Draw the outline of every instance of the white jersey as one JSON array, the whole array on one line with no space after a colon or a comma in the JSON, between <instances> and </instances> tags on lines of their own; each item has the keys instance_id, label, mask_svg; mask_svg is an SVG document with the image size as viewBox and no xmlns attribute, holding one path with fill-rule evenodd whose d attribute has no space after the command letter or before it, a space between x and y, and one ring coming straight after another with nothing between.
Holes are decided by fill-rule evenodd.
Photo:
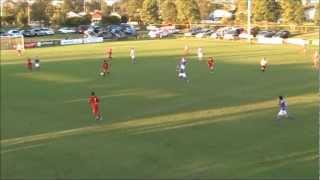
<instances>
[{"instance_id":1,"label":"white jersey","mask_svg":"<svg viewBox=\"0 0 320 180\"><path fill-rule=\"evenodd\" d=\"M17 44L16 49L16 50L21 51L22 49L22 45L21 44Z\"/></svg>"},{"instance_id":2,"label":"white jersey","mask_svg":"<svg viewBox=\"0 0 320 180\"><path fill-rule=\"evenodd\" d=\"M202 48L198 48L198 52L197 53L199 58L202 58L203 56L203 52Z\"/></svg>"},{"instance_id":3,"label":"white jersey","mask_svg":"<svg viewBox=\"0 0 320 180\"><path fill-rule=\"evenodd\" d=\"M267 60L263 59L260 61L260 65L262 66L266 66L268 64Z\"/></svg>"},{"instance_id":4,"label":"white jersey","mask_svg":"<svg viewBox=\"0 0 320 180\"><path fill-rule=\"evenodd\" d=\"M135 58L135 51L136 50L132 49L130 51L130 56L133 58Z\"/></svg>"}]
</instances>

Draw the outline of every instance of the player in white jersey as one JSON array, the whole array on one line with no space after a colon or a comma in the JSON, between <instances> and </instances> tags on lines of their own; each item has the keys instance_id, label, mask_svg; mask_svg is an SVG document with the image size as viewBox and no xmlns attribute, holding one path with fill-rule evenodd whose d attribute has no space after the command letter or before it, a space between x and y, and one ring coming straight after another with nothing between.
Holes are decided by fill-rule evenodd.
<instances>
[{"instance_id":1,"label":"player in white jersey","mask_svg":"<svg viewBox=\"0 0 320 180\"><path fill-rule=\"evenodd\" d=\"M136 62L136 55L135 48L130 48L130 53L131 61L134 65Z\"/></svg>"},{"instance_id":2,"label":"player in white jersey","mask_svg":"<svg viewBox=\"0 0 320 180\"><path fill-rule=\"evenodd\" d=\"M262 58L260 62L260 68L262 72L265 72L267 68L268 62L266 59L267 58Z\"/></svg>"},{"instance_id":3,"label":"player in white jersey","mask_svg":"<svg viewBox=\"0 0 320 180\"><path fill-rule=\"evenodd\" d=\"M279 96L279 104L278 102L279 107L279 111L277 115L277 119L279 119L283 117L287 118L289 117L287 111L287 104L283 97L284 96Z\"/></svg>"},{"instance_id":4,"label":"player in white jersey","mask_svg":"<svg viewBox=\"0 0 320 180\"><path fill-rule=\"evenodd\" d=\"M21 56L22 54L23 48L21 44L17 44L16 46L16 50L18 54L18 56Z\"/></svg>"},{"instance_id":5,"label":"player in white jersey","mask_svg":"<svg viewBox=\"0 0 320 180\"><path fill-rule=\"evenodd\" d=\"M199 47L197 50L198 60L201 61L202 61L203 57L203 49Z\"/></svg>"},{"instance_id":6,"label":"player in white jersey","mask_svg":"<svg viewBox=\"0 0 320 180\"><path fill-rule=\"evenodd\" d=\"M178 74L178 78L181 80L186 80L186 82L189 82L188 78L187 80L186 68L187 62L185 58L182 58L180 62L178 64L177 68Z\"/></svg>"}]
</instances>

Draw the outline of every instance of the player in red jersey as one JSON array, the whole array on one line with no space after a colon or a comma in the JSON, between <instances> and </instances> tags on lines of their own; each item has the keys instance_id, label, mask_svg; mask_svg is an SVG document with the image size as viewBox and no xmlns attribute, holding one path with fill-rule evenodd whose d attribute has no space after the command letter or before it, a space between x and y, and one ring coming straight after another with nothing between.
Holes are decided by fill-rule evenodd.
<instances>
[{"instance_id":1,"label":"player in red jersey","mask_svg":"<svg viewBox=\"0 0 320 180\"><path fill-rule=\"evenodd\" d=\"M107 53L107 57L110 59L112 59L112 48L110 46L109 49L108 47L106 51Z\"/></svg>"},{"instance_id":2,"label":"player in red jersey","mask_svg":"<svg viewBox=\"0 0 320 180\"><path fill-rule=\"evenodd\" d=\"M31 71L33 66L32 62L30 58L27 59L27 64L26 64L28 69Z\"/></svg>"},{"instance_id":3,"label":"player in red jersey","mask_svg":"<svg viewBox=\"0 0 320 180\"><path fill-rule=\"evenodd\" d=\"M213 72L215 63L214 62L213 57L209 57L207 63L209 71Z\"/></svg>"},{"instance_id":4,"label":"player in red jersey","mask_svg":"<svg viewBox=\"0 0 320 180\"><path fill-rule=\"evenodd\" d=\"M108 60L104 60L101 66L101 70L100 74L101 76L105 76L105 74L108 74L108 76L110 72L109 69L109 65L107 61Z\"/></svg>"},{"instance_id":5,"label":"player in red jersey","mask_svg":"<svg viewBox=\"0 0 320 180\"><path fill-rule=\"evenodd\" d=\"M91 108L92 112L92 114L96 120L102 120L102 116L100 115L99 108L99 99L95 94L95 92L91 92L91 96L89 96L88 101L89 104Z\"/></svg>"}]
</instances>

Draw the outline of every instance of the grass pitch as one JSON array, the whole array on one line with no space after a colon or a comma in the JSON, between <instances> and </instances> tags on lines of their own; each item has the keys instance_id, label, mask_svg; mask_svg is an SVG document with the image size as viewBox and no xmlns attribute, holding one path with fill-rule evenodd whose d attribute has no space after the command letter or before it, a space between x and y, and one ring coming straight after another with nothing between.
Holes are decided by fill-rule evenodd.
<instances>
[{"instance_id":1,"label":"grass pitch","mask_svg":"<svg viewBox=\"0 0 320 180\"><path fill-rule=\"evenodd\" d=\"M289 46L251 45L241 42L188 39L165 40L132 41L33 49L27 50L23 56L19 57L12 51L1 51L1 178L45 178L49 177L64 178L187 178L287 178L293 177L314 179L318 177L318 140L317 73L312 69L311 56L313 49L309 49L305 55L299 47ZM185 44L188 44L192 51L191 55L187 57L188 62L187 71L190 83L177 80L175 68L177 62L180 58ZM86 100L92 90L101 98L100 108L104 118L101 122L94 121ZM106 47L113 47L113 58L110 77L99 77L99 68ZM285 96L289 106L288 112L296 119L274 121L278 109L276 100L279 95ZM205 62L197 62L195 54L197 47L202 47L206 56L214 56L217 64L214 73L209 74ZM42 66L39 72L28 72L24 66L26 57L40 56ZM259 62L263 56L269 60L270 68L264 73L259 71ZM129 57L129 47L136 47L137 64L131 65Z\"/></svg>"}]
</instances>

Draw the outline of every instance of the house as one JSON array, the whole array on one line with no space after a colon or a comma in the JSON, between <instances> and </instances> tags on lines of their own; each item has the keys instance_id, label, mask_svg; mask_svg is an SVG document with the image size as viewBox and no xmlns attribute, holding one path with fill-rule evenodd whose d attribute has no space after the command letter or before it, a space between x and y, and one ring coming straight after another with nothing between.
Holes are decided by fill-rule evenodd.
<instances>
[{"instance_id":1,"label":"house","mask_svg":"<svg viewBox=\"0 0 320 180\"><path fill-rule=\"evenodd\" d=\"M315 19L314 18L316 14L316 8L314 7L306 7L304 10L304 16L307 21L311 21Z\"/></svg>"},{"instance_id":2,"label":"house","mask_svg":"<svg viewBox=\"0 0 320 180\"><path fill-rule=\"evenodd\" d=\"M90 12L91 18L91 22L94 23L101 21L102 17L102 12L100 10L96 10L92 12Z\"/></svg>"}]
</instances>

